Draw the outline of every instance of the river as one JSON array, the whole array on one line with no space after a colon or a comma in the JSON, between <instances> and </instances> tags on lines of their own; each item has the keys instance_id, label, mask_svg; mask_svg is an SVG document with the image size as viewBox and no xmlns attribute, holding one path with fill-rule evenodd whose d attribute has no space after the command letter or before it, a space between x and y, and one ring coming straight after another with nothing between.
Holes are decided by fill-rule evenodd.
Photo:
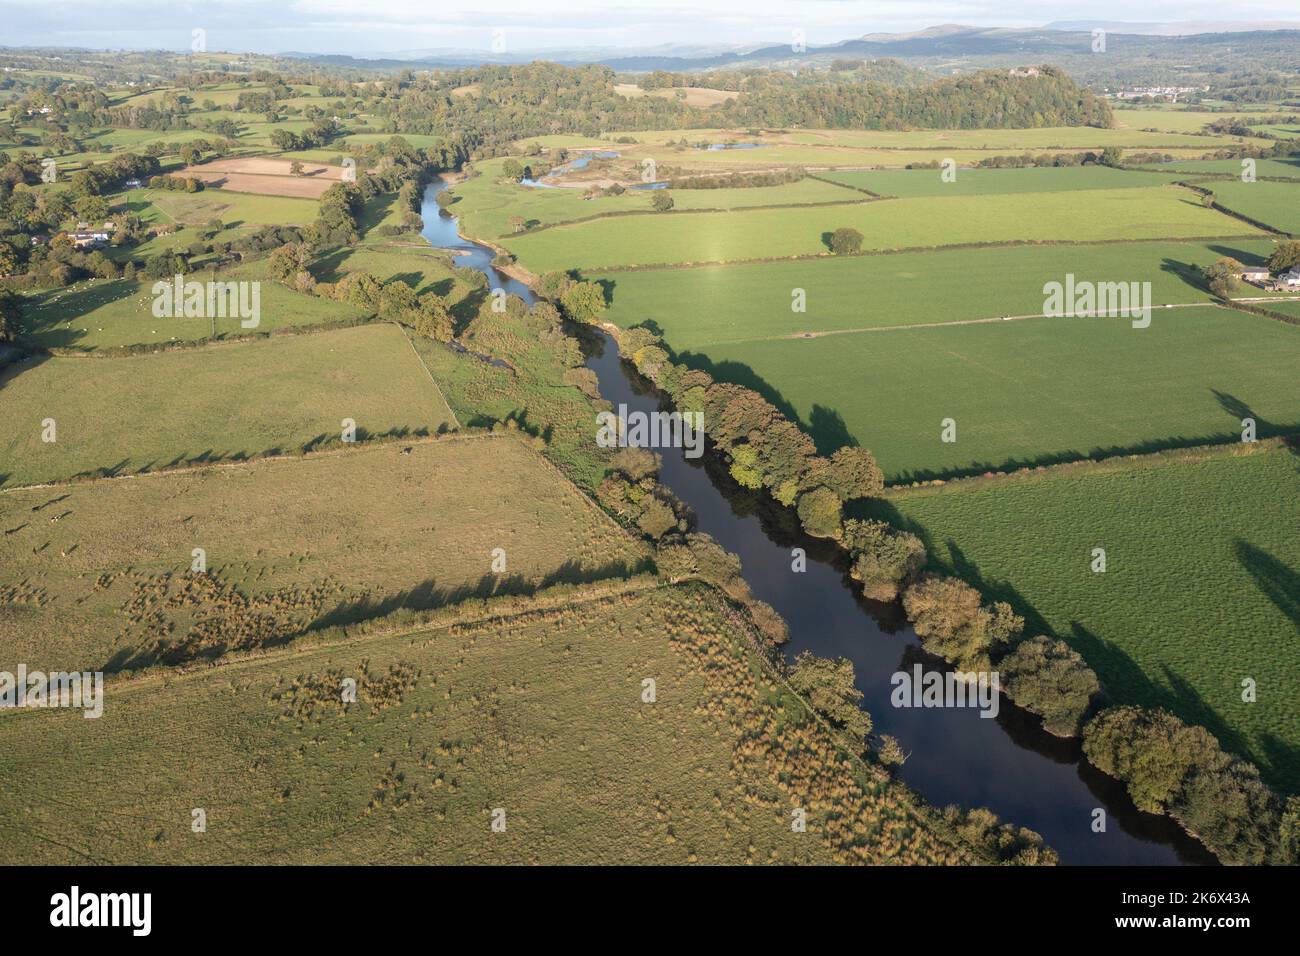
<instances>
[{"instance_id":1,"label":"river","mask_svg":"<svg viewBox=\"0 0 1300 956\"><path fill-rule=\"evenodd\" d=\"M1120 784L1084 762L1078 743L1060 740L1042 731L1035 718L1003 699L996 719L982 718L976 709L899 709L890 705L891 675L921 662L929 669L947 669L945 662L926 654L897 606L875 604L860 598L837 548L801 534L791 512L754 493L736 487L720 464L707 457L690 461L678 450L664 449L660 481L696 512L698 527L741 558L744 576L755 595L773 606L789 624L788 658L806 649L825 657L846 657L853 662L864 708L872 715L876 732L895 735L910 756L900 771L901 778L934 805L987 806L1004 820L1037 830L1068 865L1160 865L1214 862L1213 857L1171 820L1137 811ZM663 407L652 387L618 357L617 346L609 335L592 329L587 366L596 373L603 398L634 411L652 412ZM529 287L492 269L493 252L458 235L455 218L441 213L433 199L447 184L435 181L423 197L424 236L435 246L466 252L456 262L483 270L492 286L534 302ZM792 571L792 548L806 550L806 571ZM1105 810L1105 832L1094 832L1094 810Z\"/></svg>"}]
</instances>

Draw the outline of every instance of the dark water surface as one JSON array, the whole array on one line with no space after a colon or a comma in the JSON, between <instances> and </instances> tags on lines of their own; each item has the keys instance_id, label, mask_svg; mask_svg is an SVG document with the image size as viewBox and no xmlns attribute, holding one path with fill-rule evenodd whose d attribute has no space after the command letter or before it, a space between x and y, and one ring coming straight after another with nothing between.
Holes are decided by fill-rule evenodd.
<instances>
[{"instance_id":1,"label":"dark water surface","mask_svg":"<svg viewBox=\"0 0 1300 956\"><path fill-rule=\"evenodd\" d=\"M864 601L848 575L843 557L831 545L802 535L791 512L735 485L721 465L709 458L687 460L680 450L664 449L660 481L696 512L699 529L741 558L744 576L756 596L772 605L790 625L789 657L807 649L820 656L849 658L877 733L892 733L910 755L900 777L934 805L987 806L1006 821L1037 830L1069 865L1213 863L1213 857L1169 819L1138 812L1119 784L1082 760L1078 742L1062 741L1040 730L1037 719L1002 700L997 719L982 718L976 709L901 709L891 706L891 675L921 662L929 670L948 670L945 662L924 653L898 607ZM652 388L621 360L610 336L593 330L589 367L598 375L601 396L632 411L652 412L664 407ZM425 235L433 245L470 251L456 261L485 271L490 284L534 302L528 287L491 269L492 251L458 236L454 219L440 214L432 197L445 186L437 182L425 193ZM793 572L791 550L797 547L807 552L806 572ZM1095 808L1106 810L1106 833L1092 831Z\"/></svg>"}]
</instances>

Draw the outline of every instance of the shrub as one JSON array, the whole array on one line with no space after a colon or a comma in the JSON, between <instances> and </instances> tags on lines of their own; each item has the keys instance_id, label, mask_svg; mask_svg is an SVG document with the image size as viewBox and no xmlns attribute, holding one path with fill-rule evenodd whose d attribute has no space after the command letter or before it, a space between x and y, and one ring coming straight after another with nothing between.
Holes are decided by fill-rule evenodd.
<instances>
[{"instance_id":1,"label":"shrub","mask_svg":"<svg viewBox=\"0 0 1300 956\"><path fill-rule=\"evenodd\" d=\"M817 657L805 650L797 656L789 675L789 682L792 688L806 698L814 709L823 715L834 725L842 729L861 746L864 739L872 730L871 716L859 705L864 694L856 688L853 664L848 658L830 659Z\"/></svg>"}]
</instances>

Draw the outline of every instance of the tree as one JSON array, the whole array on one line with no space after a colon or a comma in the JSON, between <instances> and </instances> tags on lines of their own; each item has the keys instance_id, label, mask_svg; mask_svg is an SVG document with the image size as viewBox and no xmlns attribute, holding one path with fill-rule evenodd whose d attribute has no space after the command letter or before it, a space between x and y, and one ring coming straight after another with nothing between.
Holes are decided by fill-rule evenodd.
<instances>
[{"instance_id":1,"label":"tree","mask_svg":"<svg viewBox=\"0 0 1300 956\"><path fill-rule=\"evenodd\" d=\"M18 323L21 313L21 297L12 291L0 289L0 342L11 341L16 334Z\"/></svg>"},{"instance_id":2,"label":"tree","mask_svg":"<svg viewBox=\"0 0 1300 956\"><path fill-rule=\"evenodd\" d=\"M981 607L979 592L959 579L934 576L928 576L907 589L903 597L904 609L927 650L940 655L965 670L988 671L992 669L992 654L1016 642L1023 627L1023 620L1013 613L1009 605L999 601L989 608Z\"/></svg>"},{"instance_id":3,"label":"tree","mask_svg":"<svg viewBox=\"0 0 1300 956\"><path fill-rule=\"evenodd\" d=\"M808 651L802 651L796 658L789 675L790 687L807 699L810 705L837 727L841 728L861 746L872 727L871 716L859 706L864 694L855 687L855 676L852 661L846 658L832 659L816 657Z\"/></svg>"},{"instance_id":4,"label":"tree","mask_svg":"<svg viewBox=\"0 0 1300 956\"><path fill-rule=\"evenodd\" d=\"M1100 687L1097 677L1080 655L1062 641L1040 636L1022 642L997 664L1002 686L1017 705L1042 716L1044 729L1059 736L1074 737L1079 735L1083 722Z\"/></svg>"},{"instance_id":5,"label":"tree","mask_svg":"<svg viewBox=\"0 0 1300 956\"><path fill-rule=\"evenodd\" d=\"M839 449L832 454L823 479L826 484L839 495L844 502L877 495L884 487L883 474L870 451L864 448L846 446Z\"/></svg>"},{"instance_id":6,"label":"tree","mask_svg":"<svg viewBox=\"0 0 1300 956\"><path fill-rule=\"evenodd\" d=\"M858 253L861 249L864 238L862 233L852 227L842 227L835 230L831 238L831 251L837 255L845 255Z\"/></svg>"},{"instance_id":7,"label":"tree","mask_svg":"<svg viewBox=\"0 0 1300 956\"><path fill-rule=\"evenodd\" d=\"M1122 165L1122 153L1120 149L1114 146L1108 146L1103 149L1100 159L1101 164L1109 167L1120 168Z\"/></svg>"},{"instance_id":8,"label":"tree","mask_svg":"<svg viewBox=\"0 0 1300 956\"><path fill-rule=\"evenodd\" d=\"M308 259L308 254L305 246L300 243L291 243L274 249L268 259L267 271L270 278L276 281L287 284L301 271L305 270Z\"/></svg>"},{"instance_id":9,"label":"tree","mask_svg":"<svg viewBox=\"0 0 1300 956\"><path fill-rule=\"evenodd\" d=\"M509 223L514 233L518 233L523 232L527 222L523 216L516 215L509 218Z\"/></svg>"},{"instance_id":10,"label":"tree","mask_svg":"<svg viewBox=\"0 0 1300 956\"><path fill-rule=\"evenodd\" d=\"M1238 261L1230 257L1222 257L1204 269L1204 275L1211 292L1221 298L1226 298L1238 287L1244 266Z\"/></svg>"},{"instance_id":11,"label":"tree","mask_svg":"<svg viewBox=\"0 0 1300 956\"><path fill-rule=\"evenodd\" d=\"M435 201L439 208L444 210L452 204L455 200L454 195L449 191L444 189L437 194Z\"/></svg>"},{"instance_id":12,"label":"tree","mask_svg":"<svg viewBox=\"0 0 1300 956\"><path fill-rule=\"evenodd\" d=\"M454 318L447 305L445 300L434 293L430 292L419 296L414 328L417 334L442 342L450 342L454 337Z\"/></svg>"},{"instance_id":13,"label":"tree","mask_svg":"<svg viewBox=\"0 0 1300 956\"><path fill-rule=\"evenodd\" d=\"M840 498L831 489L821 486L799 495L797 506L797 512L802 526L807 533L815 537L830 538L837 537L840 533L841 510L842 506Z\"/></svg>"},{"instance_id":14,"label":"tree","mask_svg":"<svg viewBox=\"0 0 1300 956\"><path fill-rule=\"evenodd\" d=\"M1275 273L1280 273L1300 264L1300 240L1288 240L1279 244L1273 252L1269 259L1268 264L1270 270Z\"/></svg>"},{"instance_id":15,"label":"tree","mask_svg":"<svg viewBox=\"0 0 1300 956\"><path fill-rule=\"evenodd\" d=\"M298 160L292 160L290 167L290 176L303 176L303 164Z\"/></svg>"},{"instance_id":16,"label":"tree","mask_svg":"<svg viewBox=\"0 0 1300 956\"><path fill-rule=\"evenodd\" d=\"M509 158L504 161L502 168L503 175L507 178L516 181L521 180L524 176L525 169L516 159Z\"/></svg>"},{"instance_id":17,"label":"tree","mask_svg":"<svg viewBox=\"0 0 1300 956\"><path fill-rule=\"evenodd\" d=\"M656 190L652 197L651 204L653 209L657 212L665 212L671 210L675 204L673 197L663 190Z\"/></svg>"},{"instance_id":18,"label":"tree","mask_svg":"<svg viewBox=\"0 0 1300 956\"><path fill-rule=\"evenodd\" d=\"M592 323L605 311L606 305L603 288L595 281L573 282L562 294L561 302L568 316L575 321L588 323Z\"/></svg>"},{"instance_id":19,"label":"tree","mask_svg":"<svg viewBox=\"0 0 1300 956\"><path fill-rule=\"evenodd\" d=\"M894 531L886 522L851 519L845 523L844 538L852 559L850 575L863 584L864 595L872 600L891 601L897 597L900 588L921 570L926 560L925 547L919 538L909 533Z\"/></svg>"}]
</instances>

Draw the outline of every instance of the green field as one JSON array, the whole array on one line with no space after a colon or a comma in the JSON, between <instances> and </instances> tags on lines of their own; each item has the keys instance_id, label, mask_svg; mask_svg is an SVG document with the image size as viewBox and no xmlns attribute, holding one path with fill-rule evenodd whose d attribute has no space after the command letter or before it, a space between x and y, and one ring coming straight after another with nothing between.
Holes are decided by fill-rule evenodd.
<instances>
[{"instance_id":1,"label":"green field","mask_svg":"<svg viewBox=\"0 0 1300 956\"><path fill-rule=\"evenodd\" d=\"M1241 159L1226 159L1228 160L1177 161L1172 163L1149 166L1145 168L1186 173L1219 173L1240 178L1243 168ZM1262 178L1300 179L1300 158L1260 159L1255 161L1256 176Z\"/></svg>"},{"instance_id":2,"label":"green field","mask_svg":"<svg viewBox=\"0 0 1300 956\"><path fill-rule=\"evenodd\" d=\"M1202 187L1212 190L1218 204L1233 211L1292 235L1300 235L1300 183L1287 183L1266 181L1244 182L1238 180L1216 181L1201 182Z\"/></svg>"},{"instance_id":3,"label":"green field","mask_svg":"<svg viewBox=\"0 0 1300 956\"><path fill-rule=\"evenodd\" d=\"M7 716L0 723L0 831L23 836L6 843L6 864L164 863L361 864L782 864L972 862L971 851L934 831L904 789L839 758L829 734L758 668L717 592L693 585L569 601L482 623L468 622L311 648L158 681L111 686L92 734L80 713L46 710ZM789 815L793 806L809 807L807 833L793 833ZM357 704L343 706L339 689L347 676L357 681ZM640 702L645 677L656 680L656 703ZM205 811L206 833L193 833L194 809ZM493 811L500 809L505 829L493 832Z\"/></svg>"},{"instance_id":4,"label":"green field","mask_svg":"<svg viewBox=\"0 0 1300 956\"><path fill-rule=\"evenodd\" d=\"M1030 463L1238 439L1245 414L1256 418L1261 435L1300 430L1300 327L1224 309L1201 307L1154 311L1150 328L1134 329L1127 318L1051 318L825 336L807 340L774 340L719 346L684 357L688 363L712 370L716 377L755 387L799 418L824 449L852 440L872 450L891 481L974 472ZM949 417L957 422L956 442L941 442L941 423Z\"/></svg>"},{"instance_id":5,"label":"green field","mask_svg":"<svg viewBox=\"0 0 1300 956\"><path fill-rule=\"evenodd\" d=\"M211 337L214 327L218 338L271 332L286 327L360 320L366 311L345 303L299 294L279 284L259 277L265 265L218 273L218 281L261 281L259 323L255 329L244 329L238 315L213 318L157 318L152 314L154 281L110 280L85 280L67 288L31 295L22 318L23 338L41 349L59 347L92 350L134 345L192 341ZM191 277L207 282L207 272Z\"/></svg>"},{"instance_id":6,"label":"green field","mask_svg":"<svg viewBox=\"0 0 1300 956\"><path fill-rule=\"evenodd\" d=\"M113 670L217 656L224 651L275 646L311 628L369 617L400 606L416 609L444 606L474 595L527 593L548 583L585 581L629 574L644 561L643 549L524 443L504 435L416 442L408 446L378 445L309 457L269 460L119 481L101 481L0 493L0 521L7 532L0 545L6 601L0 602L0 658L53 668ZM193 548L206 551L206 575L190 575ZM493 572L493 548L505 549L505 572ZM497 493L483 495L483 482L490 482Z\"/></svg>"},{"instance_id":7,"label":"green field","mask_svg":"<svg viewBox=\"0 0 1300 956\"><path fill-rule=\"evenodd\" d=\"M1206 208L1192 192L1172 186L988 196L938 197L877 201L851 206L747 211L621 218L558 226L539 233L501 240L532 271L673 263L705 263L765 258L828 255L829 236L837 227L856 227L864 236L864 250L915 248L975 243L1180 238L1247 235L1252 227Z\"/></svg>"},{"instance_id":8,"label":"green field","mask_svg":"<svg viewBox=\"0 0 1300 956\"><path fill-rule=\"evenodd\" d=\"M1227 747L1251 758L1273 784L1291 792L1300 791L1300 711L1295 706L1295 689L1300 678L1300 537L1296 511L1297 460L1292 450L1239 446L1210 455L1181 454L995 480L965 488L962 483L889 495L881 510L926 535L935 567L971 580L991 599L1008 600L1029 619L1028 634L1046 630L1071 643L1097 672L1105 689L1116 701L1165 708L1214 732ZM1242 703L1242 680L1249 677L1258 683L1258 701ZM1091 572L1092 548L1106 549L1106 572Z\"/></svg>"},{"instance_id":9,"label":"green field","mask_svg":"<svg viewBox=\"0 0 1300 956\"><path fill-rule=\"evenodd\" d=\"M318 204L314 200L242 193L218 189L205 189L196 193L144 188L121 193L109 199L114 203L127 203L127 208L139 213L150 222L157 221L156 217L144 216L143 203L153 206L166 217L163 221L201 226L214 218L220 218L227 226L306 225L314 221L318 212Z\"/></svg>"},{"instance_id":10,"label":"green field","mask_svg":"<svg viewBox=\"0 0 1300 956\"><path fill-rule=\"evenodd\" d=\"M0 372L0 392L8 413L0 423L0 484L26 484L89 474L133 472L184 463L230 459L275 451L292 453L310 444L339 440L343 418L355 420L358 436L432 433L451 424L452 418L398 327L377 325L119 358L73 357L29 360ZM42 442L42 421L54 418L57 441Z\"/></svg>"},{"instance_id":11,"label":"green field","mask_svg":"<svg viewBox=\"0 0 1300 956\"><path fill-rule=\"evenodd\" d=\"M449 210L459 218L462 231L487 238L505 236L513 232L510 219L519 215L530 228L612 213L642 212L652 216L652 191L631 189L618 196L605 196L588 200L583 198L583 189L575 186L531 187L501 179L502 160L485 161L475 164L477 175L456 184L451 191L456 200ZM863 197L845 189L811 178L784 185L748 188L680 189L670 191L677 209L731 209L752 206L787 205L861 201Z\"/></svg>"},{"instance_id":12,"label":"green field","mask_svg":"<svg viewBox=\"0 0 1300 956\"><path fill-rule=\"evenodd\" d=\"M905 170L837 171L823 174L824 178L883 196L899 197L985 195L1144 187L1172 182L1180 177L1176 174L1163 175L1141 172L1129 172L1102 166L1007 169L959 169L951 182L944 182L941 170Z\"/></svg>"},{"instance_id":13,"label":"green field","mask_svg":"<svg viewBox=\"0 0 1300 956\"><path fill-rule=\"evenodd\" d=\"M1084 246L1044 246L971 249L770 263L594 274L607 287L610 304L607 319L624 328L651 321L660 328L669 346L680 351L697 351L713 345L842 330L960 321L1042 313L1044 304L1043 284L1074 274L1078 281L1151 281L1155 304L1208 301L1199 270L1227 253L1250 265L1264 262L1274 246L1266 240L1208 244L1159 242ZM792 289L805 290L806 312L792 312Z\"/></svg>"}]
</instances>

